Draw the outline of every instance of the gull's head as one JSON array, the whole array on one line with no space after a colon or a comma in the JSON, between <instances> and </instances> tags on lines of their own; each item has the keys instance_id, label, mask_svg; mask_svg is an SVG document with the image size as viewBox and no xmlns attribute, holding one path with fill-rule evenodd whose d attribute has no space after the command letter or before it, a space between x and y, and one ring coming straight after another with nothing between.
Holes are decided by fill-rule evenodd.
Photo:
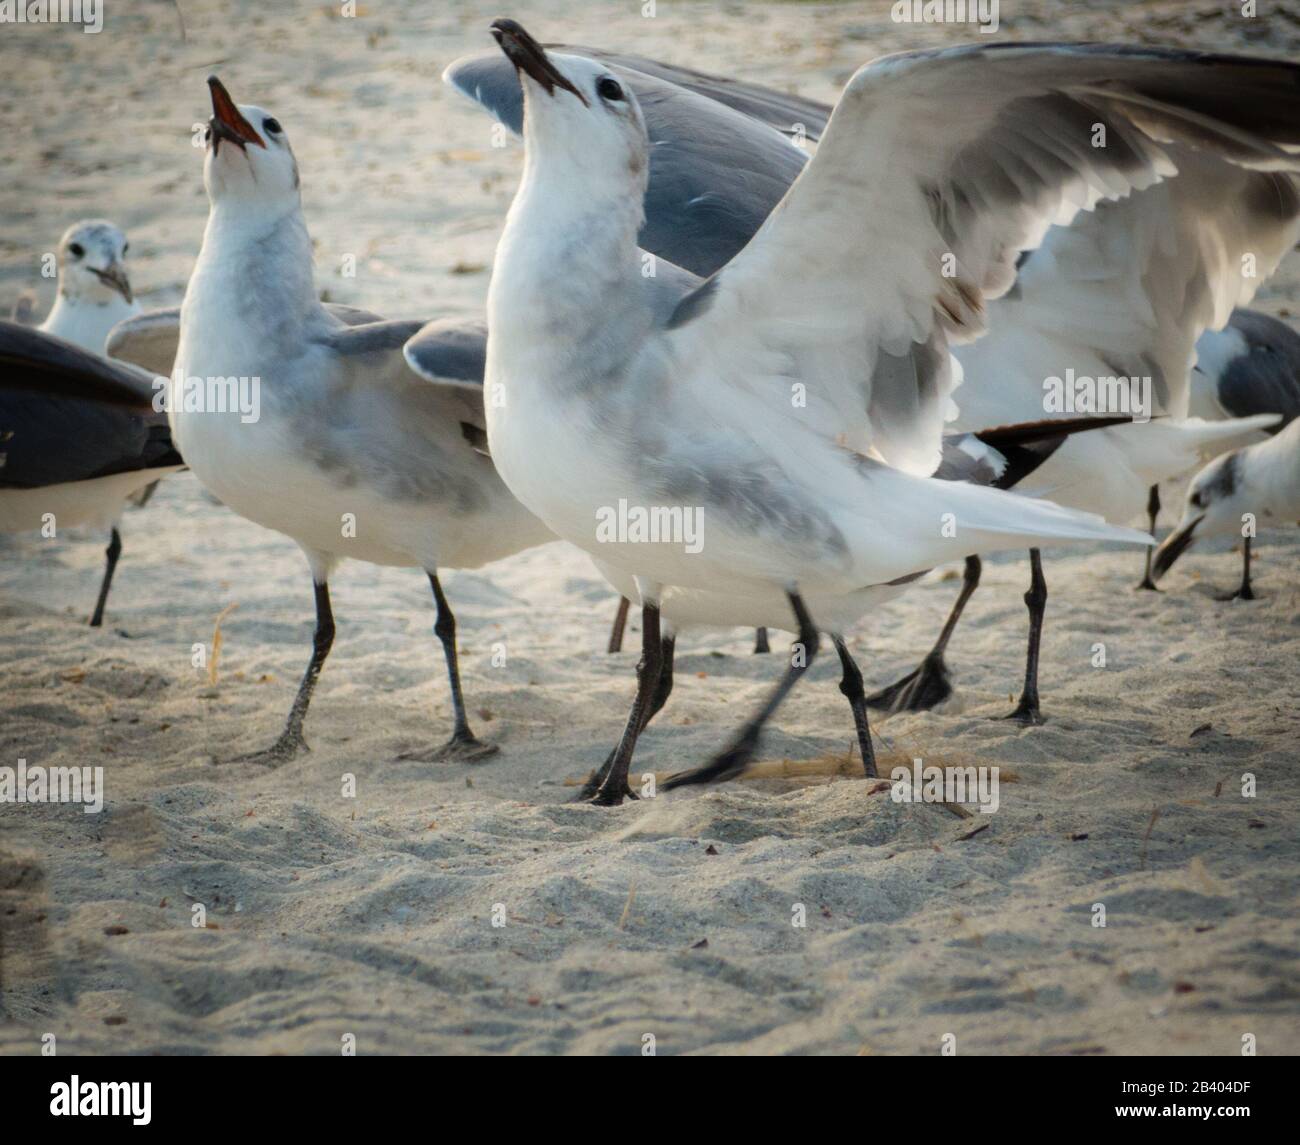
<instances>
[{"instance_id":1,"label":"gull's head","mask_svg":"<svg viewBox=\"0 0 1300 1145\"><path fill-rule=\"evenodd\" d=\"M640 197L647 181L649 144L641 109L632 91L600 63L584 58L548 52L514 20L500 19L493 22L491 32L519 74L525 101L525 138L532 162L564 164L578 186L624 185Z\"/></svg>"},{"instance_id":2,"label":"gull's head","mask_svg":"<svg viewBox=\"0 0 1300 1145\"><path fill-rule=\"evenodd\" d=\"M129 303L134 299L125 264L129 244L124 232L107 220L86 220L74 224L67 229L60 240L57 251L58 287L60 293L71 300L103 304L120 298Z\"/></svg>"},{"instance_id":3,"label":"gull's head","mask_svg":"<svg viewBox=\"0 0 1300 1145\"><path fill-rule=\"evenodd\" d=\"M272 113L253 105L236 105L219 79L214 75L208 78L213 113L204 132L205 152L204 179L212 204L235 202L264 207L297 203L299 196L299 173L294 155L282 125Z\"/></svg>"},{"instance_id":4,"label":"gull's head","mask_svg":"<svg viewBox=\"0 0 1300 1145\"><path fill-rule=\"evenodd\" d=\"M1240 534L1243 514L1250 511L1251 498L1243 462L1243 450L1237 450L1216 458L1197 474L1187 490L1182 518L1175 529L1155 551L1152 568L1153 578L1159 580L1183 553L1212 537Z\"/></svg>"}]
</instances>

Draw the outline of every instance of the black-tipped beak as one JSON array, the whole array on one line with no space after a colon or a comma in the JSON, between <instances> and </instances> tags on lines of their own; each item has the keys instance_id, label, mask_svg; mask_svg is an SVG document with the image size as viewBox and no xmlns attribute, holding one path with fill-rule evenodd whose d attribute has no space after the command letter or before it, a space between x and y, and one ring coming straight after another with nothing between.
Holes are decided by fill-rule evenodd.
<instances>
[{"instance_id":1,"label":"black-tipped beak","mask_svg":"<svg viewBox=\"0 0 1300 1145\"><path fill-rule=\"evenodd\" d=\"M133 294L129 280L124 267L119 263L115 261L102 270L93 267L89 268L103 284L116 291L129 303L133 302Z\"/></svg>"},{"instance_id":2,"label":"black-tipped beak","mask_svg":"<svg viewBox=\"0 0 1300 1145\"><path fill-rule=\"evenodd\" d=\"M1203 514L1176 530L1166 538L1157 549L1153 557L1152 570L1153 579L1158 581L1176 561L1193 543L1196 528L1204 518Z\"/></svg>"},{"instance_id":3,"label":"black-tipped beak","mask_svg":"<svg viewBox=\"0 0 1300 1145\"><path fill-rule=\"evenodd\" d=\"M548 58L544 49L520 24L510 19L497 19L492 24L490 30L506 56L514 65L518 71L524 72L553 95L556 88L565 90L576 96L585 106L589 106L587 100L578 90L555 66Z\"/></svg>"},{"instance_id":4,"label":"black-tipped beak","mask_svg":"<svg viewBox=\"0 0 1300 1145\"><path fill-rule=\"evenodd\" d=\"M214 113L209 122L212 135L213 153L217 154L221 139L227 139L244 151L249 143L265 148L265 142L239 111L222 83L215 75L210 75L208 81Z\"/></svg>"}]
</instances>

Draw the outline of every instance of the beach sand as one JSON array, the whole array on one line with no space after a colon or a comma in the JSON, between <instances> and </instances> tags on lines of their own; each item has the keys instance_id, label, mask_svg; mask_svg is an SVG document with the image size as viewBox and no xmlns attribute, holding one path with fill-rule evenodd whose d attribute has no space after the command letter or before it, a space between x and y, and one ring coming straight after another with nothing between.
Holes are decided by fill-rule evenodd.
<instances>
[{"instance_id":1,"label":"beach sand","mask_svg":"<svg viewBox=\"0 0 1300 1145\"><path fill-rule=\"evenodd\" d=\"M1042 683L1047 725L1029 730L1005 721L1023 672L1025 560L993 559L949 650L958 695L941 710L882 722L882 761L1001 767L999 810L962 819L939 806L906 804L856 775L737 782L601 809L566 802L619 735L632 691L638 620L618 656L603 652L615 600L584 555L559 543L443 580L457 617L471 722L502 751L475 765L397 759L447 738L450 705L427 585L420 572L344 563L332 581L338 635L306 725L312 752L276 770L216 762L268 744L278 733L309 650L312 616L308 570L294 543L228 513L182 473L124 522L125 550L102 631L85 627L101 570L103 537L0 537L0 765L103 767L108 800L98 816L73 805L0 805L0 1052L31 1055L53 1033L60 1053L339 1053L351 1034L358 1053L642 1053L787 1053L938 1054L952 1035L957 1054L1239 1054L1248 1035L1262 1055L1300 1051L1297 896L1300 885L1300 533L1264 532L1256 549L1256 603L1218 603L1212 591L1235 586L1241 558L1224 547L1183 558L1158 594L1136 592L1137 549L1049 553ZM0 34L0 60L23 97L1 103L0 313L30 289L43 315L53 292L38 263L72 219L108 215L131 234L133 278L146 305L175 305L198 249L207 209L191 127L207 118L206 74L282 119L301 164L321 290L392 317L463 315L481 310L494 243L521 167L521 146L492 147L492 121L438 80L452 58L489 46L488 21L509 13L540 37L630 50L831 100L858 63L890 50L970 39L972 30L893 25L887 4L659 4L652 19L636 4L371 3L346 20L336 6L182 3L186 35L170 3L109 4L103 33L33 26ZM774 635L774 656L752 656L752 632L685 634L671 704L643 738L637 768L670 772L706 759L772 683L789 638ZM1060 3L1005 4L999 37L1116 39L1295 55L1300 26L1279 16L1235 20L1221 5L1165 3L1087 11ZM954 573L932 576L850 634L870 686L896 679L929 646L958 588ZM769 727L764 761L844 760L854 733L829 650ZM1257 304L1287 315L1300 294L1300 260L1293 254ZM215 679L192 661L225 610Z\"/></svg>"}]
</instances>

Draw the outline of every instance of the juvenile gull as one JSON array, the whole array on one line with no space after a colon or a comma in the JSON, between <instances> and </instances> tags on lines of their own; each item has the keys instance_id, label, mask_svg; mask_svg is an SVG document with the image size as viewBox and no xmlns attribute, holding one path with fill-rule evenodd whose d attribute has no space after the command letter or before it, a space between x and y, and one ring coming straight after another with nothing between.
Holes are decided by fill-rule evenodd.
<instances>
[{"instance_id":1,"label":"juvenile gull","mask_svg":"<svg viewBox=\"0 0 1300 1145\"><path fill-rule=\"evenodd\" d=\"M1010 288L1018 255L1074 210L1155 183L1175 170L1160 142L1196 139L1251 165L1286 166L1291 157L1252 127L1285 135L1297 74L1289 66L1148 49L1013 45L924 52L886 59L859 72L841 100L812 162L749 246L659 322L635 257L649 147L635 95L602 67L577 57L550 58L516 23L501 20L493 30L524 78L526 155L523 179L507 220L489 293L487 383L502 399L488 406L489 446L506 484L556 532L635 577L643 612L643 658L634 708L598 802L618 803L626 792L626 768L661 662L658 601L666 585L726 592L784 592L796 619L805 658L792 664L771 697L722 756L671 785L729 777L752 756L760 728L817 652L817 628L802 594L846 593L974 552L1059 540L1145 539L1090 517L1004 492L931 479L956 375L947 344L982 333L985 302ZM702 510L708 536L702 547L599 538L596 525L613 504ZM1093 146L1098 123L1107 128L1109 146Z\"/></svg>"},{"instance_id":2,"label":"juvenile gull","mask_svg":"<svg viewBox=\"0 0 1300 1145\"><path fill-rule=\"evenodd\" d=\"M450 742L427 758L477 759L496 749L475 739L467 719L459 679L454 617L439 580L438 569L475 567L551 539L548 529L514 499L471 439L483 405L476 370L460 361L455 323L444 329L449 386L429 385L407 367L401 348L422 323L376 321L350 325L320 305L313 286L311 244L302 213L297 165L282 124L263 108L235 105L218 79L209 79L212 106L203 171L211 208L203 245L182 306L174 377L260 379L260 416L250 421L238 410L191 410L173 400L168 411L176 441L199 480L234 512L295 539L306 556L313 580L317 616L312 654L282 734L273 746L244 759L276 764L307 748L302 728L314 686L332 644L334 625L328 588L329 571L341 557L426 571L437 607L436 631L445 652L455 722ZM166 337L165 321L156 317L144 340ZM131 357L129 331L123 331L121 351Z\"/></svg>"},{"instance_id":3,"label":"juvenile gull","mask_svg":"<svg viewBox=\"0 0 1300 1145\"><path fill-rule=\"evenodd\" d=\"M52 524L55 530L84 526L111 530L104 573L90 625L101 626L112 580L122 549L119 521L126 500L164 475L182 466L164 417L152 409L152 376L124 363L115 362L28 327L0 321L0 532L34 531Z\"/></svg>"},{"instance_id":4,"label":"juvenile gull","mask_svg":"<svg viewBox=\"0 0 1300 1145\"><path fill-rule=\"evenodd\" d=\"M108 333L115 324L138 313L141 308L134 296L125 265L129 243L122 231L107 220L84 220L69 227L61 238L56 251L57 291L54 306L38 329L96 353L104 352Z\"/></svg>"},{"instance_id":5,"label":"juvenile gull","mask_svg":"<svg viewBox=\"0 0 1300 1145\"><path fill-rule=\"evenodd\" d=\"M1238 536L1243 538L1243 576L1238 590L1220 599L1256 599L1251 582L1251 545L1257 527L1276 527L1300 524L1300 418L1296 418L1278 435L1216 458L1195 476L1188 489L1181 521L1156 551L1152 569L1157 580L1163 577L1182 554L1213 536Z\"/></svg>"}]
</instances>

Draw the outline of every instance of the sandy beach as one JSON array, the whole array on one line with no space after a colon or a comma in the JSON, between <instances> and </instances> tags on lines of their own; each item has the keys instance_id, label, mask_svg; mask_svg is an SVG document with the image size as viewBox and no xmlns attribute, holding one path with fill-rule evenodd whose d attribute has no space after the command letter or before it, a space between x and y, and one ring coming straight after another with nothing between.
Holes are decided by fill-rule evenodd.
<instances>
[{"instance_id":1,"label":"sandy beach","mask_svg":"<svg viewBox=\"0 0 1300 1145\"><path fill-rule=\"evenodd\" d=\"M1241 555L1224 544L1183 557L1157 593L1136 592L1142 554L1114 548L1048 551L1042 728L1006 722L1024 670L1026 559L992 558L948 653L957 693L942 709L879 721L883 764L999 766L1000 808L990 816L897 802L848 758L854 729L829 649L768 729L764 764L820 760L827 775L738 781L605 808L571 804L577 781L603 760L625 721L639 639L635 612L622 654L604 653L616 599L584 553L558 542L443 581L456 612L470 720L501 752L477 764L399 760L447 739L451 710L427 583L420 572L343 563L331 581L338 634L305 728L312 751L274 770L221 762L276 738L310 649L313 595L298 546L227 511L182 472L124 520L124 549L103 629L88 628L106 537L0 536L0 765L103 767L106 806L0 804L0 1053L33 1055L52 1032L61 1053L338 1054L350 1034L359 1053L598 1054L657 1054L938 1054L950 1034L959 1054L1240 1054L1249 1034L1261 1055L1300 1053L1300 530L1264 530L1255 551L1256 602L1215 600L1239 579ZM234 3L138 3L107 4L102 33L38 25L0 30L0 65L23 94L1 103L0 315L28 292L43 316L54 293L39 264L71 220L106 215L130 234L132 279L146 307L179 303L208 212L192 129L209 115L205 76L218 72L237 100L271 109L294 142L323 295L397 318L480 313L496 240L522 166L521 144L494 147L492 119L439 81L453 58L490 47L489 20L511 14L541 38L632 51L830 101L859 64L888 51L969 40L973 29L891 23L888 3L659 3L651 19L638 3L371 0L346 19L337 5ZM752 655L752 631L684 634L671 703L642 739L635 770L674 771L704 761L772 685L790 637L774 633L772 656ZM998 39L1107 39L1298 57L1300 23L1279 11L1250 20L1211 3L1110 4L1090 12L1056 1L1003 4ZM895 680L929 647L959 587L959 569L934 574L850 634L870 688ZM1300 257L1293 252L1254 305L1287 318L1300 308Z\"/></svg>"}]
</instances>

